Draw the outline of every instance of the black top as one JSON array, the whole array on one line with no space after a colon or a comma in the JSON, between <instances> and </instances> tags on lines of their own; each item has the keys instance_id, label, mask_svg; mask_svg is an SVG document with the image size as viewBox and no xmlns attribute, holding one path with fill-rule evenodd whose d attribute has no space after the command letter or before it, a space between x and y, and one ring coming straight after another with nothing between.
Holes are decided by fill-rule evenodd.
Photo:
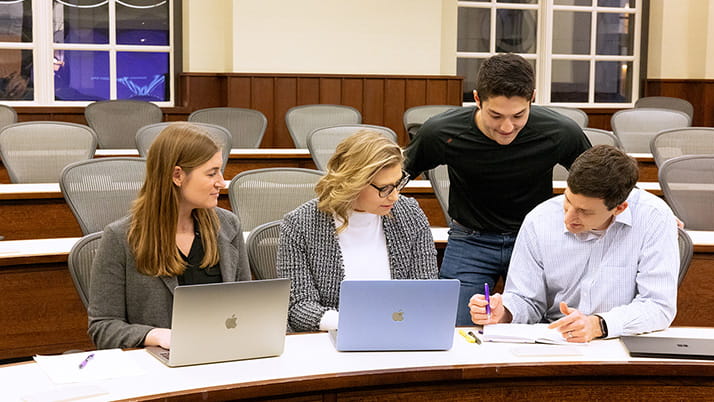
<instances>
[{"instance_id":1,"label":"black top","mask_svg":"<svg viewBox=\"0 0 714 402\"><path fill-rule=\"evenodd\" d=\"M179 285L190 285L201 284L218 283L222 282L222 278L219 264L205 268L200 268L201 263L205 253L202 244L200 234L197 230L188 256L184 255L179 249L179 252L186 263L187 267L183 274L178 276Z\"/></svg>"},{"instance_id":2,"label":"black top","mask_svg":"<svg viewBox=\"0 0 714 402\"><path fill-rule=\"evenodd\" d=\"M422 172L443 164L448 165L450 184L448 214L459 223L475 230L492 233L513 233L517 232L526 214L537 205L553 196L552 179L552 169L558 163L569 168L578 155L592 146L580 127L572 119L546 108L533 105L526 124L510 145L500 145L483 134L478 128L474 120L476 107L464 107L452 109L431 118L423 125L406 150L406 169L413 178Z\"/></svg>"}]
</instances>

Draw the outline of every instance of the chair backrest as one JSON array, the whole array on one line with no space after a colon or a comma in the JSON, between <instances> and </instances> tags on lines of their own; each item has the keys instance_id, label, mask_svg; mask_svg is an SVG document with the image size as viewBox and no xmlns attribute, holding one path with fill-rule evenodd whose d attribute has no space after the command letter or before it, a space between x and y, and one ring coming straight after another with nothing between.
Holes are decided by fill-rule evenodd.
<instances>
[{"instance_id":1,"label":"chair backrest","mask_svg":"<svg viewBox=\"0 0 714 402\"><path fill-rule=\"evenodd\" d=\"M693 118L693 113L694 109L692 104L688 101L684 99L674 97L658 96L647 97L639 98L635 103L634 108L656 108L676 110L684 112L690 117L690 122Z\"/></svg>"},{"instance_id":2,"label":"chair backrest","mask_svg":"<svg viewBox=\"0 0 714 402\"><path fill-rule=\"evenodd\" d=\"M611 121L611 125L615 134L619 138L623 145L626 152L639 153L650 153L650 141L658 132L666 129L688 127L691 123L691 119L686 113L679 111L665 109L651 108L637 108L621 110L613 114Z\"/></svg>"},{"instance_id":3,"label":"chair backrest","mask_svg":"<svg viewBox=\"0 0 714 402\"><path fill-rule=\"evenodd\" d=\"M659 182L664 194L665 199L668 203L677 217L683 221L687 229L694 230L714 230L714 155L694 155L673 158L666 161L659 167Z\"/></svg>"},{"instance_id":4,"label":"chair backrest","mask_svg":"<svg viewBox=\"0 0 714 402\"><path fill-rule=\"evenodd\" d=\"M349 124L347 125L339 125L320 128L312 131L307 138L307 147L318 170L325 171L327 167L327 163L334 152L338 144L351 135L361 130L369 130L379 132L392 141L397 143L397 136L394 131L386 127L373 125L359 124Z\"/></svg>"},{"instance_id":5,"label":"chair backrest","mask_svg":"<svg viewBox=\"0 0 714 402\"><path fill-rule=\"evenodd\" d=\"M73 123L45 121L12 124L0 130L0 156L7 170L11 183L58 183L60 173L65 166L73 162L93 158L97 144L97 138L93 130L87 126Z\"/></svg>"},{"instance_id":6,"label":"chair backrest","mask_svg":"<svg viewBox=\"0 0 714 402\"><path fill-rule=\"evenodd\" d=\"M243 231L250 231L261 224L281 219L284 215L306 202L316 197L314 186L323 175L320 171L310 169L294 168L267 168L241 172L232 179L229 186L229 197L232 210L239 218Z\"/></svg>"},{"instance_id":7,"label":"chair backrest","mask_svg":"<svg viewBox=\"0 0 714 402\"><path fill-rule=\"evenodd\" d=\"M0 129L8 125L13 124L17 122L17 114L15 110L11 107L6 105L0 105Z\"/></svg>"},{"instance_id":8,"label":"chair backrest","mask_svg":"<svg viewBox=\"0 0 714 402\"><path fill-rule=\"evenodd\" d=\"M141 127L163 121L163 114L160 108L151 102L132 100L109 100L91 103L85 109L85 117L89 125L97 134L99 147L106 149L134 149L136 132Z\"/></svg>"},{"instance_id":9,"label":"chair backrest","mask_svg":"<svg viewBox=\"0 0 714 402\"><path fill-rule=\"evenodd\" d=\"M282 221L279 220L259 225L251 231L246 241L247 254L252 275L252 279L256 280L273 279L277 278L276 259L279 242L280 226Z\"/></svg>"},{"instance_id":10,"label":"chair backrest","mask_svg":"<svg viewBox=\"0 0 714 402\"><path fill-rule=\"evenodd\" d=\"M145 159L132 157L117 157L113 158L100 158L69 164L62 172L59 182L62 193L68 205L80 224L83 234L87 234L103 230L104 226L128 214L131 206L144 182L146 166Z\"/></svg>"},{"instance_id":11,"label":"chair backrest","mask_svg":"<svg viewBox=\"0 0 714 402\"><path fill-rule=\"evenodd\" d=\"M405 130L409 131L409 126L413 124L418 124L420 125L427 121L431 117L457 107L456 105L422 105L420 106L415 106L407 109L403 115L403 122Z\"/></svg>"},{"instance_id":12,"label":"chair backrest","mask_svg":"<svg viewBox=\"0 0 714 402\"><path fill-rule=\"evenodd\" d=\"M188 121L192 122L207 123L222 126L229 130L232 139L230 148L258 148L261 142L267 127L268 122L266 116L259 111L251 109L228 107L219 107L217 108L208 108L195 111L189 115Z\"/></svg>"},{"instance_id":13,"label":"chair backrest","mask_svg":"<svg viewBox=\"0 0 714 402\"><path fill-rule=\"evenodd\" d=\"M589 118L586 112L582 110L577 108L557 106L544 106L548 108L570 118L576 122L582 129L588 126Z\"/></svg>"},{"instance_id":14,"label":"chair backrest","mask_svg":"<svg viewBox=\"0 0 714 402\"><path fill-rule=\"evenodd\" d=\"M190 123L205 130L221 147L223 160L222 170L225 170L230 155L232 138L230 132L225 128L219 125L195 122ZM135 136L136 147L141 157L147 157L151 145L160 132L174 122L163 122L149 125L139 128Z\"/></svg>"},{"instance_id":15,"label":"chair backrest","mask_svg":"<svg viewBox=\"0 0 714 402\"><path fill-rule=\"evenodd\" d=\"M82 237L71 249L68 258L68 265L72 280L85 309L88 307L88 300L92 266L94 258L101 242L102 232L95 232Z\"/></svg>"},{"instance_id":16,"label":"chair backrest","mask_svg":"<svg viewBox=\"0 0 714 402\"><path fill-rule=\"evenodd\" d=\"M674 157L689 155L695 155L714 154L714 128L704 127L688 127L663 130L654 136L650 143L650 149L657 166L661 166L665 161Z\"/></svg>"},{"instance_id":17,"label":"chair backrest","mask_svg":"<svg viewBox=\"0 0 714 402\"><path fill-rule=\"evenodd\" d=\"M360 124L362 121L362 117L359 111L353 107L342 105L318 104L291 107L286 113L285 117L287 127L292 138L296 148L306 148L307 144L307 137L313 130L324 127L345 124Z\"/></svg>"},{"instance_id":18,"label":"chair backrest","mask_svg":"<svg viewBox=\"0 0 714 402\"><path fill-rule=\"evenodd\" d=\"M612 132L594 128L588 128L586 127L582 129L592 145L598 145L602 144L614 146L620 149L623 149L622 145L617 137ZM553 170L553 180L560 181L567 180L568 174L568 170L558 163Z\"/></svg>"},{"instance_id":19,"label":"chair backrest","mask_svg":"<svg viewBox=\"0 0 714 402\"><path fill-rule=\"evenodd\" d=\"M693 256L693 242L691 238L684 229L678 227L678 241L679 245L680 265L679 273L678 278L678 286L680 286L684 279L688 270L691 261Z\"/></svg>"},{"instance_id":20,"label":"chair backrest","mask_svg":"<svg viewBox=\"0 0 714 402\"><path fill-rule=\"evenodd\" d=\"M450 181L448 173L448 165L440 165L428 171L428 177L434 192L441 207L447 224L451 223L451 218L448 212L449 202Z\"/></svg>"}]
</instances>

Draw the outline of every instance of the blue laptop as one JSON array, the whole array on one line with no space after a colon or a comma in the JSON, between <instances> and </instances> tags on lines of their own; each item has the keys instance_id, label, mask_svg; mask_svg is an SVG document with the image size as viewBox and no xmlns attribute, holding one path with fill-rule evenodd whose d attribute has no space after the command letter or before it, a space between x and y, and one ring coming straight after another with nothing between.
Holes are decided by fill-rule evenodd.
<instances>
[{"instance_id":1,"label":"blue laptop","mask_svg":"<svg viewBox=\"0 0 714 402\"><path fill-rule=\"evenodd\" d=\"M460 283L457 279L449 280L378 280L368 281L346 280L341 283L339 309L338 330L332 332L333 340L338 351L382 351L447 350L452 348Z\"/></svg>"}]
</instances>

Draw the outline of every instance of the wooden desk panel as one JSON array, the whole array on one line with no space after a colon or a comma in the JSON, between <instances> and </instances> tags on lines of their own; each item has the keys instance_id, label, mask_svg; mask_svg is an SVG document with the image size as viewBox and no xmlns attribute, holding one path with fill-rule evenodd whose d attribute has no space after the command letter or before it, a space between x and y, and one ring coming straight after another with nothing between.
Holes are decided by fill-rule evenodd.
<instances>
[{"instance_id":1,"label":"wooden desk panel","mask_svg":"<svg viewBox=\"0 0 714 402\"><path fill-rule=\"evenodd\" d=\"M412 368L335 374L236 384L148 396L131 400L152 401L182 401L200 397L205 400L221 401L254 398L287 401L389 401L406 400L413 401L456 400L473 401L486 399L494 401L551 400L596 401L605 399L624 400L709 400L714 392L714 365L704 362L645 362L605 362L493 364Z\"/></svg>"},{"instance_id":2,"label":"wooden desk panel","mask_svg":"<svg viewBox=\"0 0 714 402\"><path fill-rule=\"evenodd\" d=\"M87 313L77 294L67 267L67 255L34 258L14 258L4 261L0 269L0 312L0 359L5 359L43 354L58 353L75 349L90 349L94 347L87 334Z\"/></svg>"}]
</instances>

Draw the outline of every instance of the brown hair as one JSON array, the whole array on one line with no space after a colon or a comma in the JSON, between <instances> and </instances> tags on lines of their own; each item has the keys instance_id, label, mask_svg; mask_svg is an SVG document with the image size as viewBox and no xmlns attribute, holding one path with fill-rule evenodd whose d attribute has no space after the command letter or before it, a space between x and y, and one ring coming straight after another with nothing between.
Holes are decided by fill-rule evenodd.
<instances>
[{"instance_id":1,"label":"brown hair","mask_svg":"<svg viewBox=\"0 0 714 402\"><path fill-rule=\"evenodd\" d=\"M404 158L400 147L381 133L369 130L361 130L344 140L337 146L335 152L328 162L326 173L316 185L315 189L318 195L318 209L324 212L338 216L344 223L337 228L338 233L347 227L352 206L362 190L371 183L380 170L386 167L403 164Z\"/></svg>"},{"instance_id":2,"label":"brown hair","mask_svg":"<svg viewBox=\"0 0 714 402\"><path fill-rule=\"evenodd\" d=\"M582 153L572 164L567 181L568 187L572 193L602 199L608 209L612 209L625 201L637 182L639 175L638 165L636 161L618 148L608 145L597 145Z\"/></svg>"},{"instance_id":3,"label":"brown hair","mask_svg":"<svg viewBox=\"0 0 714 402\"><path fill-rule=\"evenodd\" d=\"M182 274L186 268L185 263L179 253L176 243L180 189L173 183L172 176L175 167L179 166L188 174L195 168L209 161L220 149L213 139L199 127L188 123L174 123L162 130L150 147L147 158L146 179L131 210L131 220L128 236L128 241L136 261L137 269L140 273L152 276L176 276ZM201 263L202 268L215 265L219 260L217 241L217 234L219 227L218 217L214 209L194 209L192 214L198 225L205 254Z\"/></svg>"},{"instance_id":4,"label":"brown hair","mask_svg":"<svg viewBox=\"0 0 714 402\"><path fill-rule=\"evenodd\" d=\"M491 97L502 96L509 98L516 96L524 98L529 101L533 98L535 86L534 70L530 63L520 56L510 53L504 54L497 54L484 61L478 71L476 89L479 98L482 102Z\"/></svg>"}]
</instances>

